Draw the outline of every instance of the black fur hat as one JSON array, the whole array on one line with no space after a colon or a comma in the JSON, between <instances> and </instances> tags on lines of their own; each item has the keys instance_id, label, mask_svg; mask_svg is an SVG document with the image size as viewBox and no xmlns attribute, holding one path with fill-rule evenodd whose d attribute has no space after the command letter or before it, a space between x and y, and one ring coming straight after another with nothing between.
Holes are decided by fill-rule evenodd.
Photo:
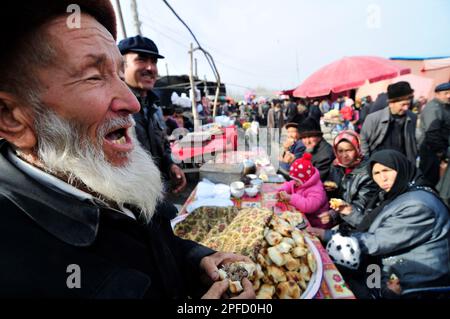
<instances>
[{"instance_id":1,"label":"black fur hat","mask_svg":"<svg viewBox=\"0 0 450 319\"><path fill-rule=\"evenodd\" d=\"M389 85L387 89L388 99L389 102L396 102L410 99L413 95L414 90L413 90L408 82L404 81L399 81L401 82L394 83Z\"/></svg>"},{"instance_id":2,"label":"black fur hat","mask_svg":"<svg viewBox=\"0 0 450 319\"><path fill-rule=\"evenodd\" d=\"M63 15L69 16L74 12L69 5L78 5L82 13L86 13L92 16L110 32L115 40L117 35L115 12L111 3L109 0L17 0L13 1L2 1L0 5L0 38L3 44L0 53L0 64L4 63L8 64L10 59L13 58L21 39L25 38L31 31L35 30L53 18Z\"/></svg>"},{"instance_id":3,"label":"black fur hat","mask_svg":"<svg viewBox=\"0 0 450 319\"><path fill-rule=\"evenodd\" d=\"M320 125L316 120L310 117L308 117L300 123L298 127L298 130L300 138L309 137L315 137L313 136L321 137L323 134L321 130Z\"/></svg>"}]
</instances>

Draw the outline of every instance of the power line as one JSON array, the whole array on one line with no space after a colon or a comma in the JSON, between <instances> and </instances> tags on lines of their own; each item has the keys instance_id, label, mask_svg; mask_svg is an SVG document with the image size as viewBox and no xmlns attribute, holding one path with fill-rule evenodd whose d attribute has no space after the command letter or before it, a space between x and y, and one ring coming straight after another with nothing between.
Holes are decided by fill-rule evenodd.
<instances>
[{"instance_id":1,"label":"power line","mask_svg":"<svg viewBox=\"0 0 450 319\"><path fill-rule=\"evenodd\" d=\"M178 40L162 32L158 29L144 21L145 22L142 22L144 26L146 26L152 29L157 32L157 33L162 35L175 43L181 46L185 49L189 48L188 47L188 45L182 43Z\"/></svg>"},{"instance_id":2,"label":"power line","mask_svg":"<svg viewBox=\"0 0 450 319\"><path fill-rule=\"evenodd\" d=\"M265 74L256 74L251 71L240 68L235 67L228 64L222 61L215 59L215 61L219 64L235 70L246 74L255 77L259 77L257 78L268 76ZM180 32L164 24L149 16L141 14L144 18L150 20L161 27L180 36ZM152 26L144 21L143 23L147 26L160 33L169 39L184 47L186 47L179 40L175 39L171 36L167 35L165 32L161 32L159 27ZM239 59L229 54L226 54L220 51L220 53L217 48L208 45L209 48L212 48L215 53L224 57L229 57L234 60ZM284 76L277 76L272 74L271 77L280 78L284 78ZM149 10L146 6L144 10ZM243 58L239 60L244 61Z\"/></svg>"},{"instance_id":3,"label":"power line","mask_svg":"<svg viewBox=\"0 0 450 319\"><path fill-rule=\"evenodd\" d=\"M160 31L160 29L150 25L150 24L145 21L142 22L143 25L152 29L159 34L174 42L175 43L184 48L186 48L186 45L185 45L178 40L170 36L165 33ZM240 68L235 67L216 59L218 65L219 64L224 66L227 68L233 69L242 73L244 73L251 76L259 78L267 75L259 75ZM282 77L280 76L273 76L272 74L272 77Z\"/></svg>"},{"instance_id":4,"label":"power line","mask_svg":"<svg viewBox=\"0 0 450 319\"><path fill-rule=\"evenodd\" d=\"M168 7L177 18L187 29L194 39L197 44L199 49L203 52L218 82L220 81L220 77L216 67L214 61L211 56L207 51L203 49L195 35L189 27L184 21L176 12L166 0L162 0Z\"/></svg>"}]
</instances>

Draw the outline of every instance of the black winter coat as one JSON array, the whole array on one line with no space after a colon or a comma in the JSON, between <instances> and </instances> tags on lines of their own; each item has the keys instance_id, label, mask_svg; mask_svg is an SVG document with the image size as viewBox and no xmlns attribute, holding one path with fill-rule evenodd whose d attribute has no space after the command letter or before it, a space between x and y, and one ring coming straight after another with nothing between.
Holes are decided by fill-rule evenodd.
<instances>
[{"instance_id":1,"label":"black winter coat","mask_svg":"<svg viewBox=\"0 0 450 319\"><path fill-rule=\"evenodd\" d=\"M352 205L352 213L346 216L341 215L341 217L348 226L353 229L363 220L365 209L369 201L379 190L379 188L367 171L367 161L363 161L351 172L345 175L345 168L340 166L332 165L330 171L329 180L334 182L338 185L338 189L334 192L328 194L328 198L340 198Z\"/></svg>"},{"instance_id":2,"label":"black winter coat","mask_svg":"<svg viewBox=\"0 0 450 319\"><path fill-rule=\"evenodd\" d=\"M147 98L142 98L133 90L141 106L141 108L139 112L133 114L133 117L136 122L135 130L137 138L146 151L150 153L155 163L166 179L169 179L170 175L170 167L173 163L170 145L166 133L166 128L162 114L158 114L158 109L155 103L158 101L158 97L151 91L147 91Z\"/></svg>"},{"instance_id":3,"label":"black winter coat","mask_svg":"<svg viewBox=\"0 0 450 319\"><path fill-rule=\"evenodd\" d=\"M0 230L0 297L37 298L142 298L173 299L184 298L188 296L199 297L207 290L199 285L199 260L215 251L191 241L183 240L175 236L170 225L170 220L174 215L173 206L167 203L160 204L151 222L147 224L131 218L95 200L82 200L43 185L23 173L6 158L7 143L1 142L0 147L0 211L1 215ZM71 265L79 267L80 288L69 288L66 282L76 282L71 275L75 273Z\"/></svg>"},{"instance_id":4,"label":"black winter coat","mask_svg":"<svg viewBox=\"0 0 450 319\"><path fill-rule=\"evenodd\" d=\"M312 157L312 163L315 168L317 168L320 174L320 178L322 182L327 181L330 170L331 165L335 157L332 146L324 139L322 138L320 142L315 146L311 153Z\"/></svg>"}]
</instances>

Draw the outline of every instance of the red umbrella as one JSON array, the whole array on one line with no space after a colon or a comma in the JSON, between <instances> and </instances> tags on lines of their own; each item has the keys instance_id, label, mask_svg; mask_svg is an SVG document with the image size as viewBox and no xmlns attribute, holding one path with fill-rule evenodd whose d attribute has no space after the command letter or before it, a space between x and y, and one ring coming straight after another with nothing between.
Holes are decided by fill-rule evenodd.
<instances>
[{"instance_id":1,"label":"red umbrella","mask_svg":"<svg viewBox=\"0 0 450 319\"><path fill-rule=\"evenodd\" d=\"M387 79L393 78L400 75L407 74L411 72L410 68L404 67L391 60L379 57L367 56L354 56L352 57L345 57L321 68L310 76L299 86L295 89L293 95L297 97L315 97L328 95L332 92L336 93L360 87L368 81L371 83Z\"/></svg>"}]
</instances>

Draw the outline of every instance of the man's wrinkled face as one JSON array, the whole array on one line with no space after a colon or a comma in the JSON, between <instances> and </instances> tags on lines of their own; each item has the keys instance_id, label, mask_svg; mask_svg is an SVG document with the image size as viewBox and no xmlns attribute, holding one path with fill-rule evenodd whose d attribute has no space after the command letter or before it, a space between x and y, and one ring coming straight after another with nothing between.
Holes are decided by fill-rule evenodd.
<instances>
[{"instance_id":1,"label":"man's wrinkled face","mask_svg":"<svg viewBox=\"0 0 450 319\"><path fill-rule=\"evenodd\" d=\"M404 100L396 102L393 102L389 103L389 107L391 112L391 114L396 115L402 116L406 114L406 111L409 109L411 102L408 98L408 100Z\"/></svg>"},{"instance_id":2,"label":"man's wrinkled face","mask_svg":"<svg viewBox=\"0 0 450 319\"><path fill-rule=\"evenodd\" d=\"M34 102L34 129L37 138L36 153L36 165L67 182L92 194L97 197L114 201L119 206L129 204L138 209L141 217L148 221L152 218L156 205L162 196L163 186L160 173L150 156L137 141L134 129L133 113L139 111L140 105L135 97L123 80L123 60L113 38L106 29L90 16L82 15L81 29L68 29L65 24L65 18L56 18L47 27L60 61L55 66L37 72L42 84L40 101Z\"/></svg>"},{"instance_id":3,"label":"man's wrinkled face","mask_svg":"<svg viewBox=\"0 0 450 319\"><path fill-rule=\"evenodd\" d=\"M323 137L312 136L314 137L305 137L301 139L303 143L307 149L312 149L319 143L322 138Z\"/></svg>"},{"instance_id":4,"label":"man's wrinkled face","mask_svg":"<svg viewBox=\"0 0 450 319\"><path fill-rule=\"evenodd\" d=\"M157 58L143 53L130 52L124 55L125 63L125 80L128 85L134 88L141 90L147 91L153 89L157 79L158 75Z\"/></svg>"},{"instance_id":5,"label":"man's wrinkled face","mask_svg":"<svg viewBox=\"0 0 450 319\"><path fill-rule=\"evenodd\" d=\"M82 27L73 29L67 27L65 17L55 19L48 25L48 33L54 41L54 45L57 49L61 62L50 68L38 71L39 77L42 83L41 103L62 118L79 126L86 143L103 151L105 159L113 166L123 166L128 163L130 154L134 147L130 132L132 128L131 114L139 111L140 105L123 80L123 59L111 34L91 16L82 14Z\"/></svg>"},{"instance_id":6,"label":"man's wrinkled face","mask_svg":"<svg viewBox=\"0 0 450 319\"><path fill-rule=\"evenodd\" d=\"M448 104L450 104L450 90L448 90L444 91L436 92L436 98L443 103Z\"/></svg>"}]
</instances>

